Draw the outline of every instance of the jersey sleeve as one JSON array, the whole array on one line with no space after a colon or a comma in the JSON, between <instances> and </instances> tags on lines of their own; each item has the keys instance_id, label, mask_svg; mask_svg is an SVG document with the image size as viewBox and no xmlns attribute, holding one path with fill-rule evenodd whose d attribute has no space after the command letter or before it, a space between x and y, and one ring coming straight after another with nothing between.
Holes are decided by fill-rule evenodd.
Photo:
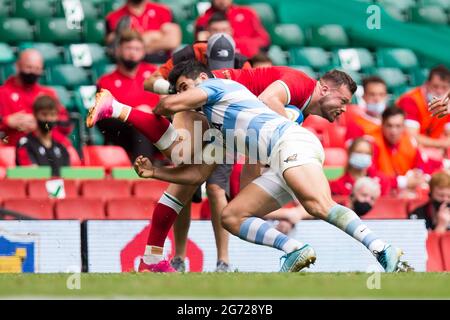
<instances>
[{"instance_id":1,"label":"jersey sleeve","mask_svg":"<svg viewBox=\"0 0 450 320\"><path fill-rule=\"evenodd\" d=\"M207 104L212 104L216 103L222 99L225 93L223 81L217 80L207 80L201 84L197 87L205 91L207 95L208 99L207 100Z\"/></svg>"}]
</instances>

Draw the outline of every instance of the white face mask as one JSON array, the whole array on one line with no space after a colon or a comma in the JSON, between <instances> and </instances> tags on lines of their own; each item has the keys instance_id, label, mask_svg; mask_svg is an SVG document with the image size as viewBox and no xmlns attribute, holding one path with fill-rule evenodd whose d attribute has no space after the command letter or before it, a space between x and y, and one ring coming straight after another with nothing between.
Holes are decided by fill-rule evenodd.
<instances>
[{"instance_id":1,"label":"white face mask","mask_svg":"<svg viewBox=\"0 0 450 320\"><path fill-rule=\"evenodd\" d=\"M352 153L350 156L349 160L349 164L353 167L357 169L365 169L371 166L372 164L372 156L368 154L358 153Z\"/></svg>"},{"instance_id":2,"label":"white face mask","mask_svg":"<svg viewBox=\"0 0 450 320\"><path fill-rule=\"evenodd\" d=\"M371 113L378 116L382 114L386 107L386 102L384 101L380 101L382 102L374 103L367 103L366 106L367 110Z\"/></svg>"}]
</instances>

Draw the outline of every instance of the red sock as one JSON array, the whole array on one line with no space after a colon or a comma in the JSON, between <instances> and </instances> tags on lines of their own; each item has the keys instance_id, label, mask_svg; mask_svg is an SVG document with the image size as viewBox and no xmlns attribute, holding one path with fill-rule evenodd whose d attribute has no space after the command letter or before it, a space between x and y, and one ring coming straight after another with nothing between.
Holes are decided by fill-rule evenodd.
<instances>
[{"instance_id":1,"label":"red sock","mask_svg":"<svg viewBox=\"0 0 450 320\"><path fill-rule=\"evenodd\" d=\"M156 115L147 113L133 108L131 108L130 112L126 121L126 122L131 124L145 136L155 145L162 150L166 149L173 141L176 133L171 124L167 119L161 116Z\"/></svg>"},{"instance_id":2,"label":"red sock","mask_svg":"<svg viewBox=\"0 0 450 320\"><path fill-rule=\"evenodd\" d=\"M183 206L178 200L172 197L168 194L164 193L154 210L153 215L151 222L151 226L147 243L147 245L163 247L166 238L170 230Z\"/></svg>"}]
</instances>

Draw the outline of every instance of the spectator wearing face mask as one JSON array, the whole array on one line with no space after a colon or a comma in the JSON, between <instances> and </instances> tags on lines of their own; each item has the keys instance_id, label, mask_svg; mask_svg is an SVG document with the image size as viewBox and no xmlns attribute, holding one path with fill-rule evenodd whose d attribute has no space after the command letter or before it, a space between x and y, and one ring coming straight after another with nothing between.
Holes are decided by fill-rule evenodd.
<instances>
[{"instance_id":1,"label":"spectator wearing face mask","mask_svg":"<svg viewBox=\"0 0 450 320\"><path fill-rule=\"evenodd\" d=\"M40 85L38 81L43 73L44 65L42 55L36 49L26 49L20 53L16 65L17 73L6 80L3 86L0 86L0 130L3 134L1 143L15 147L20 138L36 129L36 121L33 115L33 104L38 96L45 95L50 96L57 100L57 96L54 90L48 87ZM64 107L59 102L57 103L59 124L55 129L54 135L60 135L61 139L66 136L71 132L71 127L69 122L68 114Z\"/></svg>"},{"instance_id":2,"label":"spectator wearing face mask","mask_svg":"<svg viewBox=\"0 0 450 320\"><path fill-rule=\"evenodd\" d=\"M33 114L36 120L37 125L35 130L19 140L16 151L16 164L19 166L50 166L52 171L52 176L59 176L61 167L70 165L70 157L66 147L70 147L67 140L59 140L58 136L54 136L54 129L57 123L58 117L58 108L56 100L49 96L44 95L37 98L33 106Z\"/></svg>"},{"instance_id":3,"label":"spectator wearing face mask","mask_svg":"<svg viewBox=\"0 0 450 320\"><path fill-rule=\"evenodd\" d=\"M346 138L347 141L366 135L370 135L381 126L381 113L385 110L388 97L386 82L378 76L371 76L363 80L364 93L362 97L362 105L357 105L349 106L346 118L347 125Z\"/></svg>"},{"instance_id":4,"label":"spectator wearing face mask","mask_svg":"<svg viewBox=\"0 0 450 320\"><path fill-rule=\"evenodd\" d=\"M430 198L427 203L417 208L409 214L409 219L424 219L427 229L433 230L440 233L443 233L450 230L450 176L448 172L441 171L433 174L429 183L430 191Z\"/></svg>"},{"instance_id":5,"label":"spectator wearing face mask","mask_svg":"<svg viewBox=\"0 0 450 320\"><path fill-rule=\"evenodd\" d=\"M426 147L432 147L446 149L450 147L450 116L445 116L441 118L434 118L428 110L428 105L434 98L438 99L444 97L446 93L450 90L450 70L441 65L430 70L427 81L421 86L415 88L401 96L397 102L397 106L404 110L406 115L405 125L412 136L415 137L420 145Z\"/></svg>"},{"instance_id":6,"label":"spectator wearing face mask","mask_svg":"<svg viewBox=\"0 0 450 320\"><path fill-rule=\"evenodd\" d=\"M136 31L128 29L122 32L119 42L119 46L116 49L117 66L114 71L101 77L97 83L98 90L103 89L109 90L118 101L145 112L151 112L152 108L159 102L159 95L145 91L143 84L145 80L151 77L152 73L156 70L156 66L142 61L145 54L143 39L141 35ZM106 119L98 122L98 127L105 137L105 144L109 144L122 146L128 153L132 161L139 155L145 155L150 158L156 151L151 143L142 134L132 127L122 122L115 119Z\"/></svg>"},{"instance_id":7,"label":"spectator wearing face mask","mask_svg":"<svg viewBox=\"0 0 450 320\"><path fill-rule=\"evenodd\" d=\"M356 180L363 177L371 177L381 185L381 194L385 195L390 193L392 185L392 181L386 177L384 175L374 168L372 159L373 149L371 142L365 138L361 137L354 139L348 150L348 162L345 169L344 175L336 180L330 182L332 194L337 195L349 195L351 194Z\"/></svg>"},{"instance_id":8,"label":"spectator wearing face mask","mask_svg":"<svg viewBox=\"0 0 450 320\"><path fill-rule=\"evenodd\" d=\"M350 207L354 210L357 215L361 217L370 212L381 193L380 185L376 179L368 177L360 177L355 183L352 190L350 197L351 202Z\"/></svg>"}]
</instances>

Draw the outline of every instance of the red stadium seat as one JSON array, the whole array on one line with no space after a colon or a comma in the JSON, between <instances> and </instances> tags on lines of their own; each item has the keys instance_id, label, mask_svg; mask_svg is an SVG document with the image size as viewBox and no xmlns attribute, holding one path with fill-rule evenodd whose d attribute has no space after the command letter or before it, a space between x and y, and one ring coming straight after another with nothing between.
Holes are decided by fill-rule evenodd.
<instances>
[{"instance_id":1,"label":"red stadium seat","mask_svg":"<svg viewBox=\"0 0 450 320\"><path fill-rule=\"evenodd\" d=\"M73 166L81 166L82 164L81 160L77 151L74 147L70 146L69 146L65 149L67 149L69 155L70 161L70 165Z\"/></svg>"},{"instance_id":2,"label":"red stadium seat","mask_svg":"<svg viewBox=\"0 0 450 320\"><path fill-rule=\"evenodd\" d=\"M363 216L364 219L407 219L407 214L406 210L408 201L407 199L401 199L386 197L380 197L377 201L374 206L370 212Z\"/></svg>"},{"instance_id":3,"label":"red stadium seat","mask_svg":"<svg viewBox=\"0 0 450 320\"><path fill-rule=\"evenodd\" d=\"M445 271L450 271L450 231L447 231L446 233L442 235L441 240L441 250L443 258L444 266Z\"/></svg>"},{"instance_id":4,"label":"red stadium seat","mask_svg":"<svg viewBox=\"0 0 450 320\"><path fill-rule=\"evenodd\" d=\"M49 197L46 187L46 180L28 180L27 193L29 198L38 199L44 199ZM78 185L77 181L73 180L64 180L64 187L66 198L75 198L79 197L78 192Z\"/></svg>"},{"instance_id":5,"label":"red stadium seat","mask_svg":"<svg viewBox=\"0 0 450 320\"><path fill-rule=\"evenodd\" d=\"M10 199L4 201L4 208L8 209L27 216L38 219L54 219L53 201L49 199Z\"/></svg>"},{"instance_id":6,"label":"red stadium seat","mask_svg":"<svg viewBox=\"0 0 450 320\"><path fill-rule=\"evenodd\" d=\"M0 186L0 198L4 199L13 198L26 198L26 184L24 180L6 179L1 181Z\"/></svg>"},{"instance_id":7,"label":"red stadium seat","mask_svg":"<svg viewBox=\"0 0 450 320\"><path fill-rule=\"evenodd\" d=\"M124 149L118 146L83 146L83 152L84 164L87 166L103 166L106 170L110 170L114 167L129 167L132 165L129 159L127 154Z\"/></svg>"},{"instance_id":8,"label":"red stadium seat","mask_svg":"<svg viewBox=\"0 0 450 320\"><path fill-rule=\"evenodd\" d=\"M104 202L100 199L84 199L81 198L77 199L62 199L57 201L55 209L56 218L62 220L71 220L75 219L82 220L86 220L90 219L95 220L101 220L107 218L105 217Z\"/></svg>"},{"instance_id":9,"label":"red stadium seat","mask_svg":"<svg viewBox=\"0 0 450 320\"><path fill-rule=\"evenodd\" d=\"M152 200L139 198L124 198L120 199L113 199L108 201L107 206L107 215L108 219L138 219L147 220L151 219L154 209L156 205L156 202Z\"/></svg>"},{"instance_id":10,"label":"red stadium seat","mask_svg":"<svg viewBox=\"0 0 450 320\"><path fill-rule=\"evenodd\" d=\"M155 180L135 180L133 188L133 194L135 197L151 199L157 202L160 198L163 193L168 187L169 183L163 181Z\"/></svg>"},{"instance_id":11,"label":"red stadium seat","mask_svg":"<svg viewBox=\"0 0 450 320\"><path fill-rule=\"evenodd\" d=\"M324 166L345 166L347 163L347 157L348 157L346 149L342 148L325 148L325 159Z\"/></svg>"},{"instance_id":12,"label":"red stadium seat","mask_svg":"<svg viewBox=\"0 0 450 320\"><path fill-rule=\"evenodd\" d=\"M15 160L16 154L16 148L12 146L1 146L0 149L0 166L3 167L15 167L16 165Z\"/></svg>"},{"instance_id":13,"label":"red stadium seat","mask_svg":"<svg viewBox=\"0 0 450 320\"><path fill-rule=\"evenodd\" d=\"M420 199L414 199L408 200L407 207L407 212L408 214L415 210L417 208L423 205L428 202L429 199L427 198L422 199L422 198Z\"/></svg>"},{"instance_id":14,"label":"red stadium seat","mask_svg":"<svg viewBox=\"0 0 450 320\"><path fill-rule=\"evenodd\" d=\"M441 234L434 232L428 232L428 237L426 243L427 253L428 257L427 262L427 272L440 272L444 271L444 265L442 253L440 244L442 236Z\"/></svg>"},{"instance_id":15,"label":"red stadium seat","mask_svg":"<svg viewBox=\"0 0 450 320\"><path fill-rule=\"evenodd\" d=\"M82 197L87 198L95 198L110 199L119 197L123 198L131 196L131 186L128 180L86 180L81 182L81 193Z\"/></svg>"}]
</instances>

